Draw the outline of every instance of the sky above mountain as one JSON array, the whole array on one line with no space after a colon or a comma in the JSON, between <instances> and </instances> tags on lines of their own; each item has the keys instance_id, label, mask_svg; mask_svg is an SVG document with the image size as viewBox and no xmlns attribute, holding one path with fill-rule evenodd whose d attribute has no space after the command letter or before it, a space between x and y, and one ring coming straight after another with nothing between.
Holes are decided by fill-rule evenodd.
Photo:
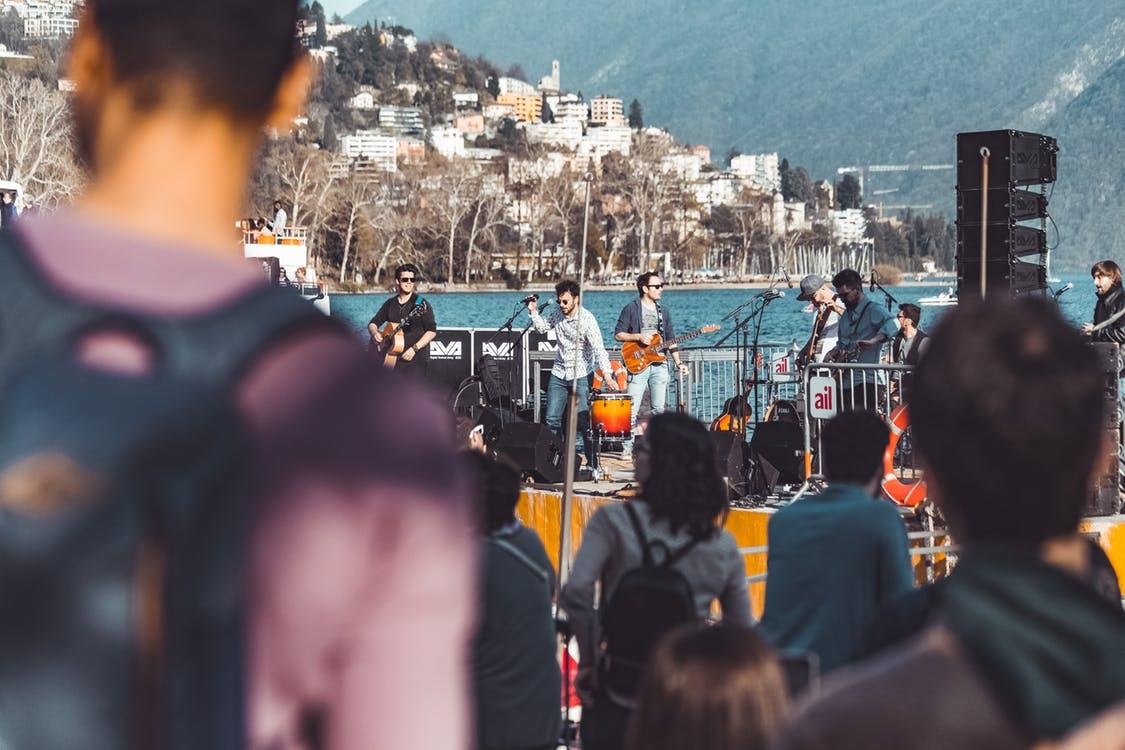
<instances>
[{"instance_id":1,"label":"sky above mountain","mask_svg":"<svg viewBox=\"0 0 1125 750\"><path fill-rule=\"evenodd\" d=\"M713 0L705 5L677 0L573 0L527 4L519 0L369 0L347 17L354 22L392 17L425 37L439 34L471 55L483 54L502 68L519 62L533 83L549 71L552 58L561 60L563 87L589 96L604 93L641 100L648 123L667 127L682 141L708 144L719 162L732 147L745 152L776 151L820 177L833 177L836 167L857 164L951 163L956 132L1011 127L1040 132L1063 121L1068 107L1125 55L1125 3L1120 0L1027 0L867 0L843 4L833 0ZM888 176L879 186L889 203L947 207L954 186L952 173ZM1115 129L1083 131L1086 138L1116 138ZM1068 144L1061 142L1060 166L1065 163ZM1125 174L1125 164L1109 165Z\"/></svg>"}]
</instances>

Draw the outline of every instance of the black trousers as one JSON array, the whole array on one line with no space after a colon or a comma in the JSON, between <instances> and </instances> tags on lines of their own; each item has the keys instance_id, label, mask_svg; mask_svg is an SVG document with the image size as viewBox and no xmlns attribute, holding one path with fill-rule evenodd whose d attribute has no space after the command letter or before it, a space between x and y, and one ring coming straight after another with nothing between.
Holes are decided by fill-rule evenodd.
<instances>
[{"instance_id":1,"label":"black trousers","mask_svg":"<svg viewBox=\"0 0 1125 750\"><path fill-rule=\"evenodd\" d=\"M631 713L631 709L616 704L608 696L600 694L594 706L583 706L580 736L583 750L621 750L624 745L626 733Z\"/></svg>"}]
</instances>

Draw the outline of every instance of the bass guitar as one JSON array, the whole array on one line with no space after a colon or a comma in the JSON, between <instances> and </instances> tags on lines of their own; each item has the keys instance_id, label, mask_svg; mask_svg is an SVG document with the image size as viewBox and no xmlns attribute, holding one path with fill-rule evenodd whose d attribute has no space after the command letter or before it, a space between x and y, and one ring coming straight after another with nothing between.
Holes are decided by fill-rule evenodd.
<instances>
[{"instance_id":1,"label":"bass guitar","mask_svg":"<svg viewBox=\"0 0 1125 750\"><path fill-rule=\"evenodd\" d=\"M400 357L405 352L405 335L403 328L412 320L419 317L425 312L426 304L424 300L420 300L403 319L396 323L387 323L380 331L382 342L371 341L372 351L380 354L384 357L383 364L389 369L394 369Z\"/></svg>"},{"instance_id":2,"label":"bass guitar","mask_svg":"<svg viewBox=\"0 0 1125 750\"><path fill-rule=\"evenodd\" d=\"M621 353L623 362L627 370L632 374L638 374L653 364L665 362L667 358L668 350L683 342L720 329L720 325L710 324L695 331L664 342L659 334L653 334L652 342L648 346L636 341L623 342Z\"/></svg>"}]
</instances>

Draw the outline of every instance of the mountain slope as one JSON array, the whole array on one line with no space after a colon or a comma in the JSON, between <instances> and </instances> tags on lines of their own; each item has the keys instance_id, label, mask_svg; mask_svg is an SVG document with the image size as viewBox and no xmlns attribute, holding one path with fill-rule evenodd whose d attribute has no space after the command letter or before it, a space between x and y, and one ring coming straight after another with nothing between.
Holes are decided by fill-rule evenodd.
<instances>
[{"instance_id":1,"label":"mountain slope","mask_svg":"<svg viewBox=\"0 0 1125 750\"><path fill-rule=\"evenodd\" d=\"M1046 132L1078 97L1125 54L1125 4L1101 0L1013 3L1002 0L867 0L857 4L824 0L724 0L690 5L682 0L555 1L528 5L516 0L370 0L348 17L353 22L392 17L423 35L442 34L470 54L483 54L502 66L519 62L533 79L548 72L551 58L562 60L563 87L590 95L603 92L641 100L648 122L670 128L682 140L709 144L718 160L732 146L744 151L777 151L823 178L844 164L953 162L955 132L1008 126ZM880 183L894 203L923 203L946 209L952 206L952 172Z\"/></svg>"}]
</instances>

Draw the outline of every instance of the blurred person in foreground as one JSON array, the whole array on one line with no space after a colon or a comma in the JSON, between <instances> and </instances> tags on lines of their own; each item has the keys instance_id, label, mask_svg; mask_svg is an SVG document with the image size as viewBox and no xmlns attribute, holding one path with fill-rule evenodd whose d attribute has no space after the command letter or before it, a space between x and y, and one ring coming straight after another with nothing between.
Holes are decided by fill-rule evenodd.
<instances>
[{"instance_id":1,"label":"blurred person in foreground","mask_svg":"<svg viewBox=\"0 0 1125 750\"><path fill-rule=\"evenodd\" d=\"M477 506L481 536L481 608L474 645L473 666L475 692L477 749L484 750L552 750L556 747L561 716L560 701L561 674L556 656L555 620L552 610L555 580L553 566L537 533L520 522L514 513L520 496L521 478L519 467L505 457L471 449L460 454Z\"/></svg>"},{"instance_id":2,"label":"blurred person in foreground","mask_svg":"<svg viewBox=\"0 0 1125 750\"><path fill-rule=\"evenodd\" d=\"M183 728L210 738L194 746L213 748L455 748L467 746L470 733L465 652L471 626L474 556L467 504L457 479L450 419L429 394L371 367L346 331L321 327L303 331L280 331L226 387L246 434L255 493L247 549L243 643L222 656L224 664L240 672L229 692L205 675L167 707L160 733L176 748ZM193 324L266 294L261 273L246 262L231 230L232 218L243 214L248 179L266 128L287 132L303 107L314 70L295 39L297 0L88 0L69 57L77 145L90 172L89 187L73 208L21 224L10 239L57 295L81 304L154 320L192 340ZM139 378L165 363L146 339L127 327L84 339L81 354L88 367ZM208 383L218 378L200 347L183 366ZM277 324L252 318L239 324L257 332ZM36 707L26 705L18 724L26 726ZM179 667L168 667L165 678L175 686ZM98 721L128 723L129 717L107 715ZM203 644L208 657L227 644ZM0 713L20 708L5 697ZM219 335L211 346L231 346Z\"/></svg>"},{"instance_id":3,"label":"blurred person in foreground","mask_svg":"<svg viewBox=\"0 0 1125 750\"><path fill-rule=\"evenodd\" d=\"M688 626L669 634L654 654L638 695L637 706L630 720L625 750L768 750L784 725L789 708L783 671L774 652L752 629L724 624Z\"/></svg>"},{"instance_id":4,"label":"blurred person in foreground","mask_svg":"<svg viewBox=\"0 0 1125 750\"><path fill-rule=\"evenodd\" d=\"M744 562L732 533L722 529L727 496L718 471L712 440L700 422L682 414L664 413L653 417L643 437L635 443L636 468L642 491L636 501L604 505L591 518L559 602L572 624L580 652L577 687L583 703L581 734L585 750L621 747L635 696L630 690L616 686L633 682L621 678L612 653L615 639L645 641L653 633L644 626L668 608L641 601L637 614L636 632L613 633L606 624L622 585L636 571L666 566L682 576L690 590L690 621L707 619L713 602L718 599L725 623L747 626L751 623ZM601 600L595 608L595 593L600 585ZM606 640L611 653L602 650Z\"/></svg>"},{"instance_id":5,"label":"blurred person in foreground","mask_svg":"<svg viewBox=\"0 0 1125 750\"><path fill-rule=\"evenodd\" d=\"M823 692L798 711L779 748L858 748L881 747L1013 750L1057 741L1079 748L1084 737L1099 736L1098 721L1118 722L1125 698L1125 613L1087 583L1090 554L1076 529L1094 477L1103 461L1103 382L1094 353L1052 306L1040 301L964 303L942 319L917 372L912 403L916 446L923 458L929 492L962 549L956 569L937 591L940 619L913 639L879 657L839 672L824 684Z\"/></svg>"},{"instance_id":6,"label":"blurred person in foreground","mask_svg":"<svg viewBox=\"0 0 1125 750\"><path fill-rule=\"evenodd\" d=\"M905 526L894 504L877 496L882 475L882 457L889 435L888 427L875 413L864 411L846 411L829 420L822 429L823 466L828 485L823 491L785 506L769 519L768 581L761 631L778 649L816 653L822 674L836 669L848 661L881 607L894 597L912 590L913 582Z\"/></svg>"}]
</instances>

